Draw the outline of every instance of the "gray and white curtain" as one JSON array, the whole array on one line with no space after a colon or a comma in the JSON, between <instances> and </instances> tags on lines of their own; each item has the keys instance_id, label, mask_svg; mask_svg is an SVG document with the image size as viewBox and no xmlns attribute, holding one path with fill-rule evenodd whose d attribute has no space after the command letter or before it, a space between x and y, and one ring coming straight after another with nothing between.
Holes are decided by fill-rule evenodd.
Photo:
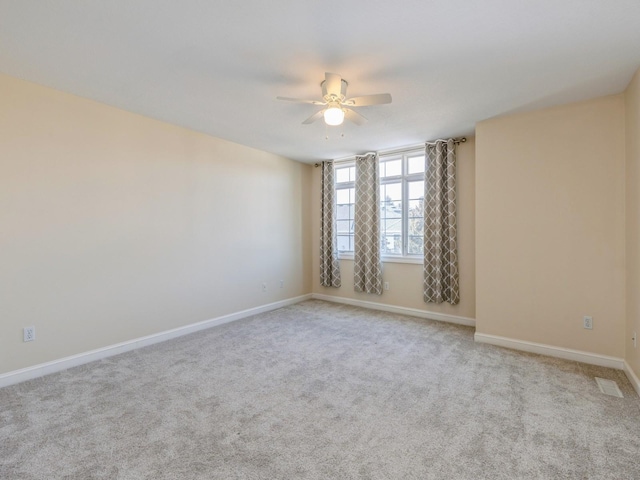
<instances>
[{"instance_id":1,"label":"gray and white curtain","mask_svg":"<svg viewBox=\"0 0 640 480\"><path fill-rule=\"evenodd\" d=\"M453 139L426 144L425 166L424 227L424 301L439 303L446 301L453 305L459 303L459 287L457 241L456 178L456 160L455 143Z\"/></svg>"},{"instance_id":2,"label":"gray and white curtain","mask_svg":"<svg viewBox=\"0 0 640 480\"><path fill-rule=\"evenodd\" d=\"M378 154L371 153L366 155L356 157L355 201L354 224L354 290L361 292L382 294L382 282L380 252L380 187Z\"/></svg>"},{"instance_id":3,"label":"gray and white curtain","mask_svg":"<svg viewBox=\"0 0 640 480\"><path fill-rule=\"evenodd\" d=\"M335 221L335 196L334 173L334 166L332 161L326 161L322 163L322 192L321 215L320 261L320 285L327 287L340 287L341 283L340 268L338 258Z\"/></svg>"}]
</instances>

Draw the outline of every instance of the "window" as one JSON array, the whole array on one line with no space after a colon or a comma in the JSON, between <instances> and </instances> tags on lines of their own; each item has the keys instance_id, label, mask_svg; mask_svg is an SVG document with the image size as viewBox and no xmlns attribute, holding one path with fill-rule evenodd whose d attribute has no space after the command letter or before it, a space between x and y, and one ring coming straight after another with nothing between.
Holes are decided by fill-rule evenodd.
<instances>
[{"instance_id":1,"label":"window","mask_svg":"<svg viewBox=\"0 0 640 480\"><path fill-rule=\"evenodd\" d=\"M423 253L423 234L424 222L423 218L424 178L425 159L423 150L412 150L379 155L380 167L380 209L381 253L388 260L392 259L413 258L417 260ZM337 244L338 250L343 256L353 253L354 243L355 165L352 161L336 164L335 176L336 186L336 204Z\"/></svg>"},{"instance_id":2,"label":"window","mask_svg":"<svg viewBox=\"0 0 640 480\"><path fill-rule=\"evenodd\" d=\"M424 210L423 202L424 196L424 152L405 152L380 156L381 242L381 255L403 257L419 256L423 254Z\"/></svg>"},{"instance_id":3,"label":"window","mask_svg":"<svg viewBox=\"0 0 640 480\"><path fill-rule=\"evenodd\" d=\"M343 164L335 167L336 197L336 213L337 247L339 252L353 252L354 248L354 215L355 193L355 164L352 163L348 164Z\"/></svg>"}]
</instances>

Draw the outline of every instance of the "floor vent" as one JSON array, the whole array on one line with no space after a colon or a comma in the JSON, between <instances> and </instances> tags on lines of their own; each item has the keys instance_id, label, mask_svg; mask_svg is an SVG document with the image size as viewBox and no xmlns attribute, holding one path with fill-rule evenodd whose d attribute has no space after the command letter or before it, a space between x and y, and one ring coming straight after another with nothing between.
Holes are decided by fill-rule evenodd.
<instances>
[{"instance_id":1,"label":"floor vent","mask_svg":"<svg viewBox=\"0 0 640 480\"><path fill-rule=\"evenodd\" d=\"M623 398L623 395L615 381L605 379L597 377L595 379L601 392L604 394L621 398Z\"/></svg>"}]
</instances>

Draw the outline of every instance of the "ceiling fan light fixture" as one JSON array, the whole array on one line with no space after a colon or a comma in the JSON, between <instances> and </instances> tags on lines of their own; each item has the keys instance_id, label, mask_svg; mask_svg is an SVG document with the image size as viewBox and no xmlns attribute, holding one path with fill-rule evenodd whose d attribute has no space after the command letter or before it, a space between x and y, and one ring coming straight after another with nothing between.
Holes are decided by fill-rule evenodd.
<instances>
[{"instance_id":1,"label":"ceiling fan light fixture","mask_svg":"<svg viewBox=\"0 0 640 480\"><path fill-rule=\"evenodd\" d=\"M324 107L302 122L303 125L311 124L323 117L326 125L331 126L338 126L343 124L345 118L353 123L357 125L361 125L367 121L365 117L358 113L354 108L385 104L391 103L392 99L390 93L381 94L367 95L350 98L346 98L346 92L348 83L338 75L330 72L325 72L325 79L321 84L322 92L323 96L321 101L278 96L277 99L292 102L310 104Z\"/></svg>"},{"instance_id":2,"label":"ceiling fan light fixture","mask_svg":"<svg viewBox=\"0 0 640 480\"><path fill-rule=\"evenodd\" d=\"M324 112L324 120L327 125L334 126L341 125L344 120L345 114L344 110L337 105L335 104L329 106Z\"/></svg>"}]
</instances>

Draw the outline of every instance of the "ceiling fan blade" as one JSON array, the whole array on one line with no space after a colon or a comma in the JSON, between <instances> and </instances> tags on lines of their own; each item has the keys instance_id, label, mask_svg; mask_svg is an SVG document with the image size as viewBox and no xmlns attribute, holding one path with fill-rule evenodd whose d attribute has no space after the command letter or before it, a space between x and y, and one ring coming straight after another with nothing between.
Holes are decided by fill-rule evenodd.
<instances>
[{"instance_id":1,"label":"ceiling fan blade","mask_svg":"<svg viewBox=\"0 0 640 480\"><path fill-rule=\"evenodd\" d=\"M346 118L357 125L362 125L368 121L365 117L358 113L353 110L346 108L344 108L345 116Z\"/></svg>"},{"instance_id":2,"label":"ceiling fan blade","mask_svg":"<svg viewBox=\"0 0 640 480\"><path fill-rule=\"evenodd\" d=\"M279 100L286 101L298 103L303 103L317 105L324 105L327 103L321 101L311 100L301 99L288 97L284 97L278 96L279 97L275 97Z\"/></svg>"},{"instance_id":3,"label":"ceiling fan blade","mask_svg":"<svg viewBox=\"0 0 640 480\"><path fill-rule=\"evenodd\" d=\"M316 121L321 118L322 118L324 111L325 110L320 110L301 123L304 124L310 124Z\"/></svg>"},{"instance_id":4,"label":"ceiling fan blade","mask_svg":"<svg viewBox=\"0 0 640 480\"><path fill-rule=\"evenodd\" d=\"M386 93L384 94L380 94L368 95L357 97L352 98L344 101L343 104L354 107L368 106L373 105L388 104L392 102L392 98L390 94Z\"/></svg>"},{"instance_id":5,"label":"ceiling fan blade","mask_svg":"<svg viewBox=\"0 0 640 480\"><path fill-rule=\"evenodd\" d=\"M323 96L328 95L334 95L340 98L342 86L342 78L337 74L326 72L325 75L325 81L323 84Z\"/></svg>"}]
</instances>

